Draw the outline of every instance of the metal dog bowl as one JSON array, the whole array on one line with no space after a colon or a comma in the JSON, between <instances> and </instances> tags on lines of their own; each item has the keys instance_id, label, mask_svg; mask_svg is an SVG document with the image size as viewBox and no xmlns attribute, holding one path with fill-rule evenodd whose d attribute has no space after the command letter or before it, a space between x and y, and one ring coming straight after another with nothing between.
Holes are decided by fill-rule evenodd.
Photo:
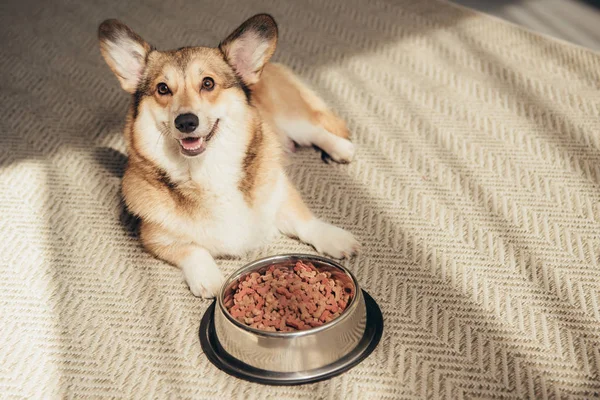
<instances>
[{"instance_id":1,"label":"metal dog bowl","mask_svg":"<svg viewBox=\"0 0 600 400\"><path fill-rule=\"evenodd\" d=\"M214 365L231 375L254 382L277 385L292 385L320 381L340 374L356 365L368 356L378 344L383 330L383 319L380 309L370 295L361 289L356 279L350 271L330 259L314 255L293 254L268 257L252 262L231 275L224 284L219 295L205 313L200 326L200 340L203 351ZM234 292L239 282L252 272L262 273L272 265L293 266L298 261L311 262L318 270L331 272L332 278L354 289L352 298L342 314L324 325L306 330L290 332L270 332L249 327L234 319L225 308L224 300Z\"/></svg>"}]
</instances>

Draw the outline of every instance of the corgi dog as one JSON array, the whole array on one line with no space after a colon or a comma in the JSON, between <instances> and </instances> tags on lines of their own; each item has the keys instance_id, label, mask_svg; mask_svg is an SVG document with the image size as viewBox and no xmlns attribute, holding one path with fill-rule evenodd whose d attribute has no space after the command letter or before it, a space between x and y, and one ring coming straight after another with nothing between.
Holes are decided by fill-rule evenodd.
<instances>
[{"instance_id":1,"label":"corgi dog","mask_svg":"<svg viewBox=\"0 0 600 400\"><path fill-rule=\"evenodd\" d=\"M278 34L277 24L270 15L260 14L247 20L216 47L186 47L171 51L158 51L119 20L106 20L99 26L98 35L102 55L124 90L133 96L124 131L128 155L128 164L122 180L122 194L128 210L140 219L140 239L146 249L157 257L180 268L192 293L197 297L211 298L217 294L225 278L214 260L220 256L242 256L250 250L266 243L280 233L297 238L333 258L351 257L360 246L352 234L317 218L307 207L286 175L284 168L285 148L291 144L318 147L339 163L352 161L354 151L345 122L330 110L321 99L284 66L268 62L276 49Z\"/></svg>"}]
</instances>

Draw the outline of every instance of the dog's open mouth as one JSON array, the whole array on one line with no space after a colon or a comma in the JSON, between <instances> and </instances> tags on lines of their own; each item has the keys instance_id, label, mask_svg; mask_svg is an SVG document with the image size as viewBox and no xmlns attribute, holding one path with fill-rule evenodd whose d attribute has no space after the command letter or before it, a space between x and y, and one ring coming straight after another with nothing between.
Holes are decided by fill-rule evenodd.
<instances>
[{"instance_id":1,"label":"dog's open mouth","mask_svg":"<svg viewBox=\"0 0 600 400\"><path fill-rule=\"evenodd\" d=\"M207 144L214 135L218 127L219 120L217 119L208 135L204 137L191 136L178 140L180 145L180 149L183 154L191 157L196 156L202 153L206 150Z\"/></svg>"}]
</instances>

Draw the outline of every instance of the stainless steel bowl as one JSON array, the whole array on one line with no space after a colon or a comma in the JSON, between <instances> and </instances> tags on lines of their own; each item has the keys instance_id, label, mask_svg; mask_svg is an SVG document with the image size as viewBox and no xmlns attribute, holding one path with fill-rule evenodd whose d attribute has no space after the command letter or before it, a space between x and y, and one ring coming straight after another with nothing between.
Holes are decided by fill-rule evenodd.
<instances>
[{"instance_id":1,"label":"stainless steel bowl","mask_svg":"<svg viewBox=\"0 0 600 400\"><path fill-rule=\"evenodd\" d=\"M257 369L278 373L301 373L305 379L317 374L322 374L327 366L335 366L337 362L347 357L357 346L363 338L367 321L367 313L364 296L356 279L350 271L330 259L312 255L295 254L269 257L250 263L232 275L224 284L217 299L214 314L214 327L218 341L223 350L236 359ZM306 330L291 332L272 332L255 329L247 326L234 319L225 308L224 300L234 292L241 279L251 272L263 272L272 265L293 265L299 260L312 263L318 270L331 272L333 278L354 289L352 299L342 314L335 319L321 326Z\"/></svg>"}]
</instances>

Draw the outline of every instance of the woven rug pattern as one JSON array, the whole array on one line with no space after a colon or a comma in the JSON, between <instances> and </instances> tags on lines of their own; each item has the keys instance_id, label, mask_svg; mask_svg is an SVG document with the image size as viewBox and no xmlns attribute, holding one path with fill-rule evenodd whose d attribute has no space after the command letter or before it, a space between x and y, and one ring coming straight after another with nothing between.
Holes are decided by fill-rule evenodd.
<instances>
[{"instance_id":1,"label":"woven rug pattern","mask_svg":"<svg viewBox=\"0 0 600 400\"><path fill-rule=\"evenodd\" d=\"M11 0L0 5L1 83L0 156L0 398L21 398L392 399L411 398L592 398L600 394L600 54L531 33L475 12L432 0L298 0L290 1L244 0L53 1ZM279 22L281 37L275 59L292 67L349 122L358 154L350 165L325 165L312 149L295 154L289 174L317 215L357 234L365 250L346 264L383 309L386 330L378 349L359 366L330 381L299 387L268 387L239 381L214 368L202 353L197 336L200 317L211 302L193 297L176 269L147 255L138 242L135 220L123 209L119 186L126 160L121 132L129 99L100 57L95 29L104 18L118 17L160 49L192 45L215 45L248 16L269 11ZM218 261L227 274L256 257L289 252L313 252L309 247L283 237L244 258Z\"/></svg>"}]
</instances>

